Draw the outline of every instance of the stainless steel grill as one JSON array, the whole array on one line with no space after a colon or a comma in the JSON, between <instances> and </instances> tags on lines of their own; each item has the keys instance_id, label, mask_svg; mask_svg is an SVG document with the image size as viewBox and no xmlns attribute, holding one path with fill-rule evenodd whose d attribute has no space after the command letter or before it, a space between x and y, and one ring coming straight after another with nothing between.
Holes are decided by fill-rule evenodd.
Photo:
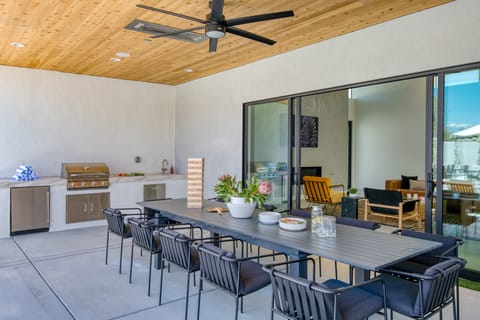
<instances>
[{"instance_id":1,"label":"stainless steel grill","mask_svg":"<svg viewBox=\"0 0 480 320\"><path fill-rule=\"evenodd\" d=\"M104 163L62 163L62 169L61 176L67 180L67 190L85 189L108 188L109 186L109 177L110 175L108 166Z\"/></svg>"}]
</instances>

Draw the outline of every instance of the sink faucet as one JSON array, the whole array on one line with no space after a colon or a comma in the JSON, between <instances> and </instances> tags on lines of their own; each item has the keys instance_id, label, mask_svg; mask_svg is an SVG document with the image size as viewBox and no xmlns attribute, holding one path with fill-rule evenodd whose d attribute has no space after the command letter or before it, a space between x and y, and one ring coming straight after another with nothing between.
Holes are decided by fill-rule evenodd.
<instances>
[{"instance_id":1,"label":"sink faucet","mask_svg":"<svg viewBox=\"0 0 480 320\"><path fill-rule=\"evenodd\" d=\"M163 159L162 164L162 170L161 168L162 174L166 174L166 172L168 169L168 161L165 159Z\"/></svg>"}]
</instances>

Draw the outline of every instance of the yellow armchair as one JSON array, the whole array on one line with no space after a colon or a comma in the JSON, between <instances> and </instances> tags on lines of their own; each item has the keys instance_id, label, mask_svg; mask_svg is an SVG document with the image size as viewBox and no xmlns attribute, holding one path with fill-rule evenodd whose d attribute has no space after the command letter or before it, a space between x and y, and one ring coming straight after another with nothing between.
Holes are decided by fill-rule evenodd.
<instances>
[{"instance_id":1,"label":"yellow armchair","mask_svg":"<svg viewBox=\"0 0 480 320\"><path fill-rule=\"evenodd\" d=\"M341 199L346 195L344 187L342 184L332 185L331 184L330 178L326 177L308 176L304 176L303 180L304 192L305 199L309 204L310 207L312 204L329 205L333 205L332 213L340 202L341 204Z\"/></svg>"}]
</instances>

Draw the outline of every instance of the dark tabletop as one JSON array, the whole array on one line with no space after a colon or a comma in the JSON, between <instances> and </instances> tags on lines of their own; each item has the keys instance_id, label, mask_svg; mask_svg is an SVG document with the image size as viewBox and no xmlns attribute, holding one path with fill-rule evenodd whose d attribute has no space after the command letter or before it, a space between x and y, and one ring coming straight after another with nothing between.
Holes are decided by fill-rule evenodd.
<instances>
[{"instance_id":1,"label":"dark tabletop","mask_svg":"<svg viewBox=\"0 0 480 320\"><path fill-rule=\"evenodd\" d=\"M294 257L309 254L320 256L357 267L362 269L375 271L398 262L429 251L440 246L441 243L408 237L404 237L383 232L370 230L344 225L337 225L336 238L323 238L311 233L308 226L306 230L294 232L280 229L278 225L264 225L258 221L258 211L249 219L237 219L232 217L228 211L222 214L208 212L204 209L196 209L188 208L186 199L166 200L139 202L138 204L147 208L160 212L160 214L181 222L190 222L212 232L232 236L263 247L287 254ZM225 206L222 202L204 201L204 208L211 207Z\"/></svg>"}]
</instances>

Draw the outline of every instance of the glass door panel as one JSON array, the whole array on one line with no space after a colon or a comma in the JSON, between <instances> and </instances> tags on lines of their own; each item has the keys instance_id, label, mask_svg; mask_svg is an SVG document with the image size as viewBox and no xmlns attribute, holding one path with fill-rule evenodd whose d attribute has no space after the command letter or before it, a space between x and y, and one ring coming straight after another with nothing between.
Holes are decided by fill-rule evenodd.
<instances>
[{"instance_id":1,"label":"glass door panel","mask_svg":"<svg viewBox=\"0 0 480 320\"><path fill-rule=\"evenodd\" d=\"M467 268L480 273L480 270L480 161L480 69L446 74L444 79L444 123L443 146L443 211L442 215L443 225L443 234L464 238L465 243L459 250L459 254L468 260Z\"/></svg>"},{"instance_id":2,"label":"glass door panel","mask_svg":"<svg viewBox=\"0 0 480 320\"><path fill-rule=\"evenodd\" d=\"M288 125L288 100L280 100L261 104L249 105L246 108L246 126L245 130L246 138L246 145L244 151L245 166L244 170L244 179L250 179L253 175L260 181L268 181L272 186L272 192L268 197L266 204L273 205L277 208L276 211L280 211L287 208L288 196L287 184L288 174L288 138L289 134Z\"/></svg>"},{"instance_id":3,"label":"glass door panel","mask_svg":"<svg viewBox=\"0 0 480 320\"><path fill-rule=\"evenodd\" d=\"M294 122L297 128L297 134L292 153L298 155L293 159L299 159L294 163L298 163L296 178L292 180L295 187L299 189L300 193L295 207L304 208L311 206L305 199L303 192L302 181L304 176L321 176L330 178L332 185L342 185L347 189L348 173L348 120L349 102L348 89L301 97L299 101L299 106L296 110L298 115ZM340 210L340 206L337 206L337 214ZM294 148L299 145L299 149Z\"/></svg>"}]
</instances>

